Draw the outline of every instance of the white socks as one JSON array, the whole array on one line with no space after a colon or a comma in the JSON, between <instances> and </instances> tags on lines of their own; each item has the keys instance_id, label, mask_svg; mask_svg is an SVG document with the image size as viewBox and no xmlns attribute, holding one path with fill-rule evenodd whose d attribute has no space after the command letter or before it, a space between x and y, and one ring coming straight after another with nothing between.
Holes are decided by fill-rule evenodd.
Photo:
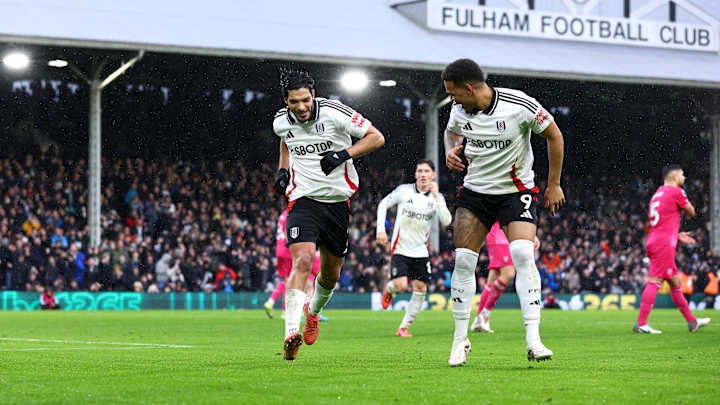
<instances>
[{"instance_id":1,"label":"white socks","mask_svg":"<svg viewBox=\"0 0 720 405\"><path fill-rule=\"evenodd\" d=\"M540 342L539 328L541 303L541 283L540 276L534 261L534 242L527 240L515 240L509 244L510 253L516 269L516 276L515 285L517 294L520 301L523 318L526 329L526 343Z\"/></svg>"},{"instance_id":2,"label":"white socks","mask_svg":"<svg viewBox=\"0 0 720 405\"><path fill-rule=\"evenodd\" d=\"M300 331L300 321L302 314L304 305L306 301L306 295L304 291L293 289L287 289L285 295L286 316L285 321L285 336L286 338L291 335Z\"/></svg>"},{"instance_id":3,"label":"white socks","mask_svg":"<svg viewBox=\"0 0 720 405\"><path fill-rule=\"evenodd\" d=\"M333 288L329 290L320 285L316 276L315 283L315 292L311 298L308 310L313 316L317 316L330 299L334 290Z\"/></svg>"},{"instance_id":4,"label":"white socks","mask_svg":"<svg viewBox=\"0 0 720 405\"><path fill-rule=\"evenodd\" d=\"M417 315L420 311L425 298L426 293L422 292L413 292L412 296L407 306L405 315L399 328L408 328L412 323L415 319Z\"/></svg>"},{"instance_id":5,"label":"white socks","mask_svg":"<svg viewBox=\"0 0 720 405\"><path fill-rule=\"evenodd\" d=\"M459 248L455 250L455 265L451 281L451 290L452 308L455 325L454 338L459 339L467 336L468 326L471 313L472 302L476 289L475 271L479 254L469 249Z\"/></svg>"}]
</instances>

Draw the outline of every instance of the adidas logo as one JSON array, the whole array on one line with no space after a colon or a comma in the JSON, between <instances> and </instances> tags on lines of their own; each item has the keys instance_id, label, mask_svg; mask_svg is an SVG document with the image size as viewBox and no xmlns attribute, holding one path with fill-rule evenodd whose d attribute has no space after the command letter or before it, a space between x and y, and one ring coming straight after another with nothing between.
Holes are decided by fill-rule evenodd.
<instances>
[{"instance_id":1,"label":"adidas logo","mask_svg":"<svg viewBox=\"0 0 720 405\"><path fill-rule=\"evenodd\" d=\"M457 303L461 303L463 302L461 298L457 297L453 297L452 300L452 302Z\"/></svg>"},{"instance_id":2,"label":"adidas logo","mask_svg":"<svg viewBox=\"0 0 720 405\"><path fill-rule=\"evenodd\" d=\"M474 130L473 129L469 121L464 127L463 125L463 130L470 131Z\"/></svg>"},{"instance_id":3,"label":"adidas logo","mask_svg":"<svg viewBox=\"0 0 720 405\"><path fill-rule=\"evenodd\" d=\"M520 217L529 219L533 219L532 215L530 214L529 210L525 210L520 216Z\"/></svg>"}]
</instances>

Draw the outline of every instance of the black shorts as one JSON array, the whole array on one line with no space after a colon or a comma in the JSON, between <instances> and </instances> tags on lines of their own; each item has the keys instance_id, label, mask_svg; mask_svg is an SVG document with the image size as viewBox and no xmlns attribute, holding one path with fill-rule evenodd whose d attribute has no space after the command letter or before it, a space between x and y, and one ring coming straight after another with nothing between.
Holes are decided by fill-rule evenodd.
<instances>
[{"instance_id":1,"label":"black shorts","mask_svg":"<svg viewBox=\"0 0 720 405\"><path fill-rule=\"evenodd\" d=\"M471 211L486 227L489 230L495 222L499 220L500 226L504 226L513 221L522 221L537 224L537 193L532 190L521 191L516 193L500 195L480 194L463 187L460 189L456 203L456 207L462 207Z\"/></svg>"},{"instance_id":2,"label":"black shorts","mask_svg":"<svg viewBox=\"0 0 720 405\"><path fill-rule=\"evenodd\" d=\"M400 255L393 255L391 261L391 279L393 279L406 276L412 280L416 280L429 283L429 278L431 271L429 258L425 257L421 258L413 258Z\"/></svg>"},{"instance_id":3,"label":"black shorts","mask_svg":"<svg viewBox=\"0 0 720 405\"><path fill-rule=\"evenodd\" d=\"M333 203L322 203L306 197L302 197L294 201L286 222L286 227L288 246L300 242L313 242L318 246L322 246L331 254L338 257L344 257L347 252L348 245L349 205L348 201Z\"/></svg>"}]
</instances>

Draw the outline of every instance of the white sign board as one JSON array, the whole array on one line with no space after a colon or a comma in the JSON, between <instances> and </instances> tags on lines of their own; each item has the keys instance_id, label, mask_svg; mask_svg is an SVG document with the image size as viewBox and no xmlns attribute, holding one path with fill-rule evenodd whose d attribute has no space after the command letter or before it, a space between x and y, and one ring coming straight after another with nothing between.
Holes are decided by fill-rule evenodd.
<instances>
[{"instance_id":1,"label":"white sign board","mask_svg":"<svg viewBox=\"0 0 720 405\"><path fill-rule=\"evenodd\" d=\"M695 25L630 18L621 18L537 11L539 10L496 8L465 4L452 3L444 0L428 0L427 23L430 29L472 33L529 37L553 40L567 40L633 46L668 48L695 51L719 52L720 48L718 24Z\"/></svg>"}]
</instances>

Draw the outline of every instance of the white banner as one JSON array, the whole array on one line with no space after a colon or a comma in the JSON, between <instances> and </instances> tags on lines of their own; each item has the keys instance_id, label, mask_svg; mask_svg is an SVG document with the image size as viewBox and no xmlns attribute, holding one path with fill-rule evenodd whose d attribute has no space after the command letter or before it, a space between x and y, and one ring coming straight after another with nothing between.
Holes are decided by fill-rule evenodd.
<instances>
[{"instance_id":1,"label":"white banner","mask_svg":"<svg viewBox=\"0 0 720 405\"><path fill-rule=\"evenodd\" d=\"M427 4L427 25L432 29L481 34L503 35L538 38L553 40L567 40L633 46L670 48L694 51L706 51L717 52L720 48L718 25L694 25L657 21L568 14L516 9L493 8L450 3L442 0L429 0Z\"/></svg>"}]
</instances>

